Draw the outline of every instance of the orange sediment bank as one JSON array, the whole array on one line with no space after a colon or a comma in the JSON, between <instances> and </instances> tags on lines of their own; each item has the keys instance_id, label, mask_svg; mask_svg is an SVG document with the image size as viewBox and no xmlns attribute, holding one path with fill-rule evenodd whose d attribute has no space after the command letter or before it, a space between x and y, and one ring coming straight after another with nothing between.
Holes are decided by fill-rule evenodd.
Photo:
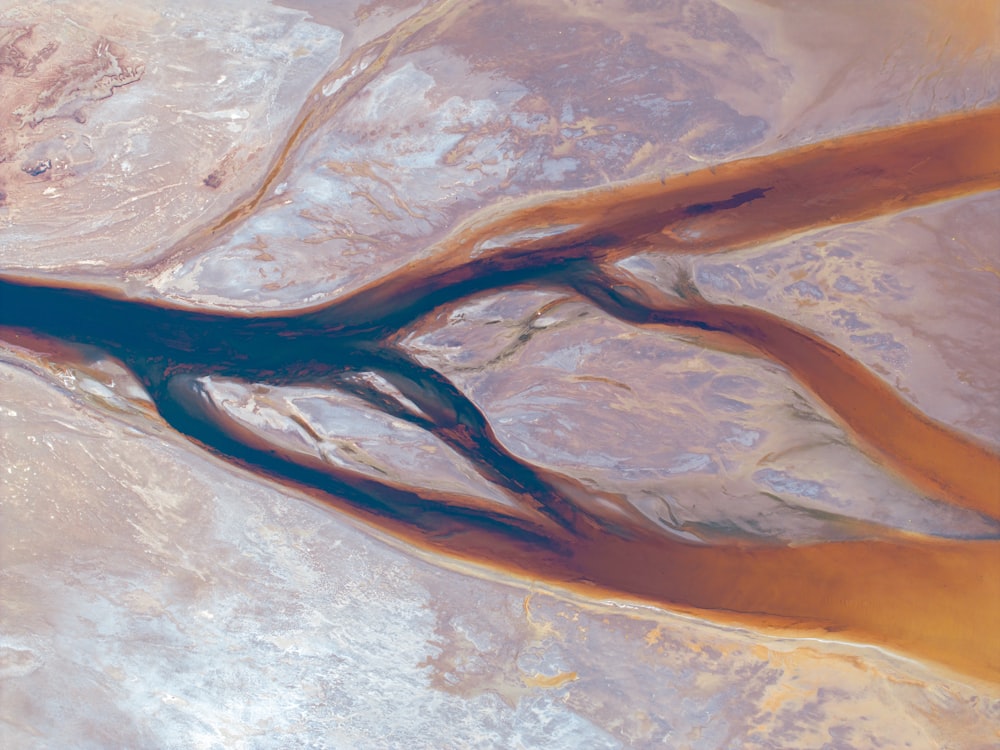
<instances>
[{"instance_id":1,"label":"orange sediment bank","mask_svg":"<svg viewBox=\"0 0 1000 750\"><path fill-rule=\"evenodd\" d=\"M396 309L484 274L545 267L576 260L619 260L639 252L703 254L727 251L829 225L854 222L947 199L1000 188L1000 108L995 107L900 126L859 133L775 153L717 165L686 174L657 177L564 195L551 194L499 204L469 218L428 253L392 274L342 296L338 301L309 308L329 321L348 325L370 318L373 310Z\"/></svg>"},{"instance_id":2,"label":"orange sediment bank","mask_svg":"<svg viewBox=\"0 0 1000 750\"><path fill-rule=\"evenodd\" d=\"M974 440L925 416L861 363L809 331L765 311L754 308L711 304L701 299L683 300L671 297L619 269L606 267L578 285L588 297L613 315L641 325L694 326L731 336L764 356L785 366L793 376L829 407L831 412L881 464L895 471L922 490L942 500L1000 519L1000 456Z\"/></svg>"},{"instance_id":3,"label":"orange sediment bank","mask_svg":"<svg viewBox=\"0 0 1000 750\"><path fill-rule=\"evenodd\" d=\"M510 243L521 253L597 242L596 256L615 258L631 255L637 247L694 253L714 252L772 240L820 226L857 221L1000 186L1000 108L992 108L894 127L867 131L775 153L733 161L681 175L671 175L587 191L574 196L536 202L493 218L488 214L454 236L454 244L473 251L485 241L497 244L497 238L567 228L550 236Z\"/></svg>"},{"instance_id":4,"label":"orange sediment bank","mask_svg":"<svg viewBox=\"0 0 1000 750\"><path fill-rule=\"evenodd\" d=\"M799 546L746 544L700 545L639 530L628 537L583 523L578 533L550 537L550 546L515 534L473 528L443 514L429 527L404 523L335 499L322 499L421 548L567 589L589 598L616 598L655 605L732 626L747 627L773 633L873 645L990 682L1000 682L1000 540L969 541L906 539L830 542Z\"/></svg>"},{"instance_id":5,"label":"orange sediment bank","mask_svg":"<svg viewBox=\"0 0 1000 750\"><path fill-rule=\"evenodd\" d=\"M797 379L823 401L861 443L873 448L876 457L921 489L941 499L1000 519L1000 456L969 438L932 420L903 400L897 392L863 365L817 337L770 314L749 309L720 306L704 317L752 344L770 358L785 365Z\"/></svg>"},{"instance_id":6,"label":"orange sediment bank","mask_svg":"<svg viewBox=\"0 0 1000 750\"><path fill-rule=\"evenodd\" d=\"M838 542L794 547L770 546L699 546L650 540L630 543L609 536L578 548L573 560L578 574L603 586L647 598L662 605L700 611L711 619L766 628L778 627L841 640L873 644L926 659L976 677L998 682L1000 676L1000 561L1000 541L929 542L885 541Z\"/></svg>"}]
</instances>

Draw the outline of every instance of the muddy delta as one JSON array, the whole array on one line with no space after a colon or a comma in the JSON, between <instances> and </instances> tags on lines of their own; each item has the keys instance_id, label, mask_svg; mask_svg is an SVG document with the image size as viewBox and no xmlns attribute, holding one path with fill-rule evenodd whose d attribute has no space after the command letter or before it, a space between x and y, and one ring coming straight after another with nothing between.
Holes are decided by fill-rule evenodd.
<instances>
[{"instance_id":1,"label":"muddy delta","mask_svg":"<svg viewBox=\"0 0 1000 750\"><path fill-rule=\"evenodd\" d=\"M1000 723L1000 78L1000 6L992 0L572 0L260 0L87 2L78 0L6 0L0 23L0 747L721 748L993 748Z\"/></svg>"},{"instance_id":2,"label":"muddy delta","mask_svg":"<svg viewBox=\"0 0 1000 750\"><path fill-rule=\"evenodd\" d=\"M1000 586L995 570L1000 548L997 538L945 539L883 529L878 538L784 545L733 535L708 541L686 538L651 520L617 495L516 455L498 439L486 415L450 377L414 356L404 343L413 326L447 306L489 291L541 290L580 300L637 329L676 332L699 346L778 363L823 404L830 415L875 463L930 498L1000 521L1000 456L981 442L923 414L856 359L802 326L767 311L707 301L686 265L691 256L717 255L812 229L866 219L1000 188L1000 109L985 109L896 127L875 129L764 156L723 163L704 170L504 203L462 221L426 256L325 304L292 312L212 313L165 302L131 299L119 291L7 272L0 283L0 321L7 342L46 348L46 336L74 345L81 359L100 352L118 359L143 383L163 420L201 446L275 481L297 486L337 508L429 549L575 589L589 596L620 595L722 621L801 633L834 633L849 640L880 644L975 676L1000 680ZM503 504L455 492L416 487L282 447L226 414L206 393L206 383L219 379L260 386L307 386L349 393L372 409L432 433L513 500ZM673 258L674 283L655 286L628 270L628 260L641 254ZM257 198L250 196L224 220L178 246L194 245L253 213Z\"/></svg>"}]
</instances>

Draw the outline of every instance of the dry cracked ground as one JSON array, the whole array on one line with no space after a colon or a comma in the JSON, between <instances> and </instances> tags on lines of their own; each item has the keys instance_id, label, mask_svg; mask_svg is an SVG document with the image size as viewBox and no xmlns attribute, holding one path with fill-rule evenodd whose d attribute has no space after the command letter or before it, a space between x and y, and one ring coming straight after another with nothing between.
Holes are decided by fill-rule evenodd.
<instances>
[{"instance_id":1,"label":"dry cracked ground","mask_svg":"<svg viewBox=\"0 0 1000 750\"><path fill-rule=\"evenodd\" d=\"M1000 742L1000 13L993 0L802 3L786 0L424 2L0 0L0 745L23 748L989 748Z\"/></svg>"}]
</instances>

